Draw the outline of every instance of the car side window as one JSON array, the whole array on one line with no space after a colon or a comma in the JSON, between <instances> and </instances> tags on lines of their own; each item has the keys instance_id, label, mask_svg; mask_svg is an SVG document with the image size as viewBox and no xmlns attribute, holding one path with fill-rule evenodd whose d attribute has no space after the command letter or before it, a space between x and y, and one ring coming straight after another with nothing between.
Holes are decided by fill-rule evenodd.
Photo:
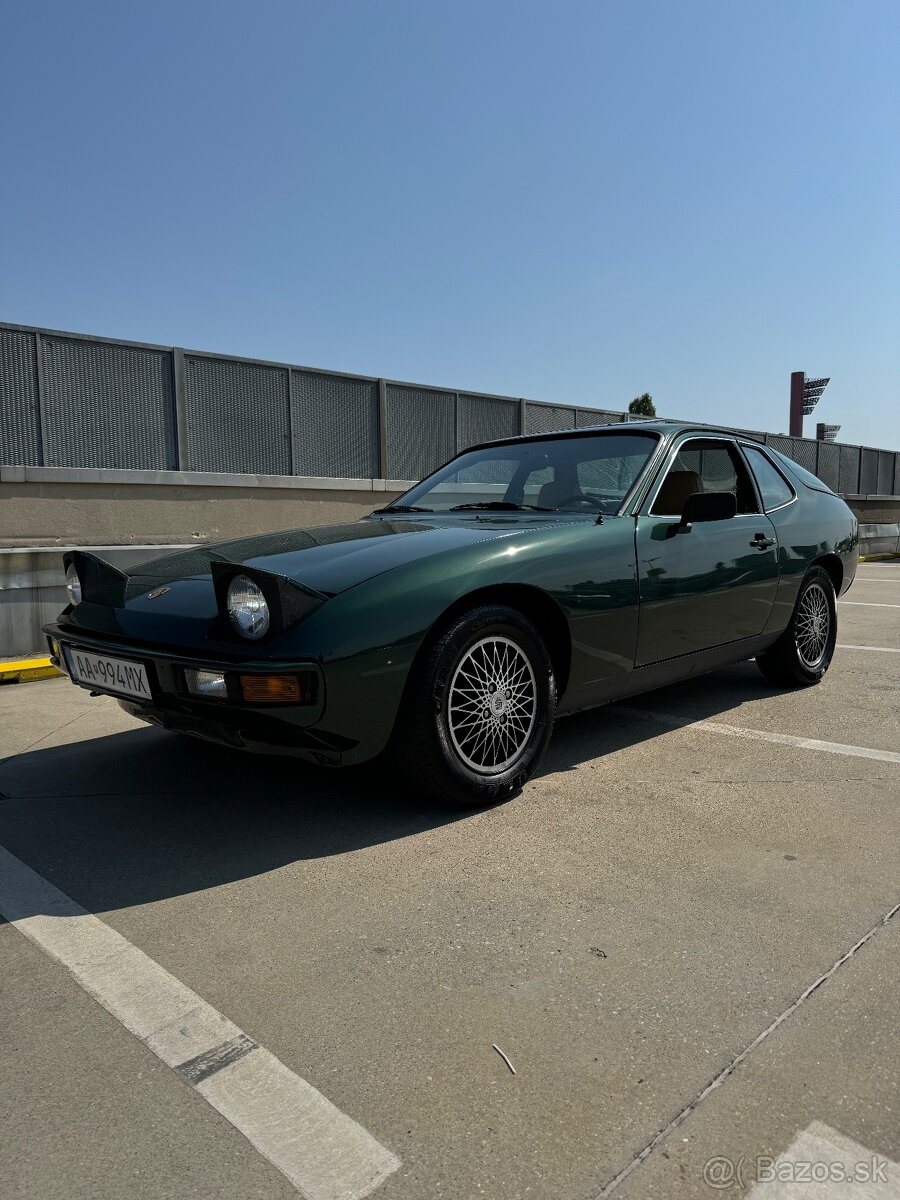
<instances>
[{"instance_id":1,"label":"car side window","mask_svg":"<svg viewBox=\"0 0 900 1200\"><path fill-rule=\"evenodd\" d=\"M790 486L765 453L756 447L744 446L744 451L756 479L763 502L766 511L782 506L794 498L794 493Z\"/></svg>"},{"instance_id":2,"label":"car side window","mask_svg":"<svg viewBox=\"0 0 900 1200\"><path fill-rule=\"evenodd\" d=\"M737 513L758 513L759 506L748 471L732 443L710 439L692 439L680 448L658 492L651 510L651 515L666 516L680 516L689 495L700 492L730 492L736 495Z\"/></svg>"}]
</instances>

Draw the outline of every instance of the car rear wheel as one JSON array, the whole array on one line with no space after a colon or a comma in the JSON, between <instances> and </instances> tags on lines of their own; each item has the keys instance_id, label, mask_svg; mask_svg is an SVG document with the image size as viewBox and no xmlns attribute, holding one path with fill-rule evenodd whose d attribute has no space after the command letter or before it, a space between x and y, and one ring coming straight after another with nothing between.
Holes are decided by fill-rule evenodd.
<instances>
[{"instance_id":1,"label":"car rear wheel","mask_svg":"<svg viewBox=\"0 0 900 1200\"><path fill-rule=\"evenodd\" d=\"M458 616L439 637L412 678L394 734L394 755L410 782L440 802L461 807L479 807L505 800L519 791L538 765L552 731L557 692L550 657L536 629L519 611L491 603Z\"/></svg>"},{"instance_id":2,"label":"car rear wheel","mask_svg":"<svg viewBox=\"0 0 900 1200\"><path fill-rule=\"evenodd\" d=\"M757 663L764 676L773 684L787 686L808 686L819 682L827 671L833 655L837 633L836 601L833 583L827 572L819 567L812 567L803 580L789 625L775 644L757 658Z\"/></svg>"}]
</instances>

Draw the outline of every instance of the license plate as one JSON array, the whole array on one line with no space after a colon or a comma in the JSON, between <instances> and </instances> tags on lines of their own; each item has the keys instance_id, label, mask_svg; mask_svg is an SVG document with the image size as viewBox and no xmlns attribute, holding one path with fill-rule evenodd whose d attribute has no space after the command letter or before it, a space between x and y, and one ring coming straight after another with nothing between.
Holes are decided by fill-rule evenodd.
<instances>
[{"instance_id":1,"label":"license plate","mask_svg":"<svg viewBox=\"0 0 900 1200\"><path fill-rule=\"evenodd\" d=\"M152 696L144 666L140 663L70 647L63 647L70 675L75 682L114 694L132 698L151 700Z\"/></svg>"}]
</instances>

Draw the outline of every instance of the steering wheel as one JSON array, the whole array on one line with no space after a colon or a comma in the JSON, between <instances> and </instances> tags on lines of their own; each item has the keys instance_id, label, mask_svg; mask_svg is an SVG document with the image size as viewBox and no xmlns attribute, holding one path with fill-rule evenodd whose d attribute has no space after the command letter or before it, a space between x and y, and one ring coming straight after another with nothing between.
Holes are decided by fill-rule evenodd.
<instances>
[{"instance_id":1,"label":"steering wheel","mask_svg":"<svg viewBox=\"0 0 900 1200\"><path fill-rule=\"evenodd\" d=\"M589 504L599 511L603 511L604 507L604 502L593 496L588 495L581 493L568 496L557 502L554 507L556 511L571 504Z\"/></svg>"}]
</instances>

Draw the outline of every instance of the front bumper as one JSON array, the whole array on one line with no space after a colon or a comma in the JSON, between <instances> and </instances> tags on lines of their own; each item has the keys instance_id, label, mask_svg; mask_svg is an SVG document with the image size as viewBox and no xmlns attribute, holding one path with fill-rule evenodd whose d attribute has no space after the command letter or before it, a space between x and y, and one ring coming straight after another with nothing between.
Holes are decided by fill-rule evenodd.
<instances>
[{"instance_id":1,"label":"front bumper","mask_svg":"<svg viewBox=\"0 0 900 1200\"><path fill-rule=\"evenodd\" d=\"M119 698L117 703L129 714L152 725L231 747L257 753L294 756L324 766L340 766L344 755L357 744L353 741L323 730L303 728L278 718L221 704L213 714L207 710L212 706L195 704L157 706Z\"/></svg>"},{"instance_id":2,"label":"front bumper","mask_svg":"<svg viewBox=\"0 0 900 1200\"><path fill-rule=\"evenodd\" d=\"M153 725L234 747L262 753L294 755L324 765L340 766L345 755L356 747L357 741L319 727L326 704L325 680L320 664L310 660L287 663L235 657L229 660L213 659L118 640L87 637L80 630L74 635L65 625L44 626L54 663L70 677L64 656L55 654L55 646L109 655L143 664L153 699L143 700L73 679L75 684L91 692L112 695L126 712ZM188 693L184 676L185 669L216 671L227 675L314 672L318 679L315 703L247 704L230 695L228 699L199 698Z\"/></svg>"}]
</instances>

